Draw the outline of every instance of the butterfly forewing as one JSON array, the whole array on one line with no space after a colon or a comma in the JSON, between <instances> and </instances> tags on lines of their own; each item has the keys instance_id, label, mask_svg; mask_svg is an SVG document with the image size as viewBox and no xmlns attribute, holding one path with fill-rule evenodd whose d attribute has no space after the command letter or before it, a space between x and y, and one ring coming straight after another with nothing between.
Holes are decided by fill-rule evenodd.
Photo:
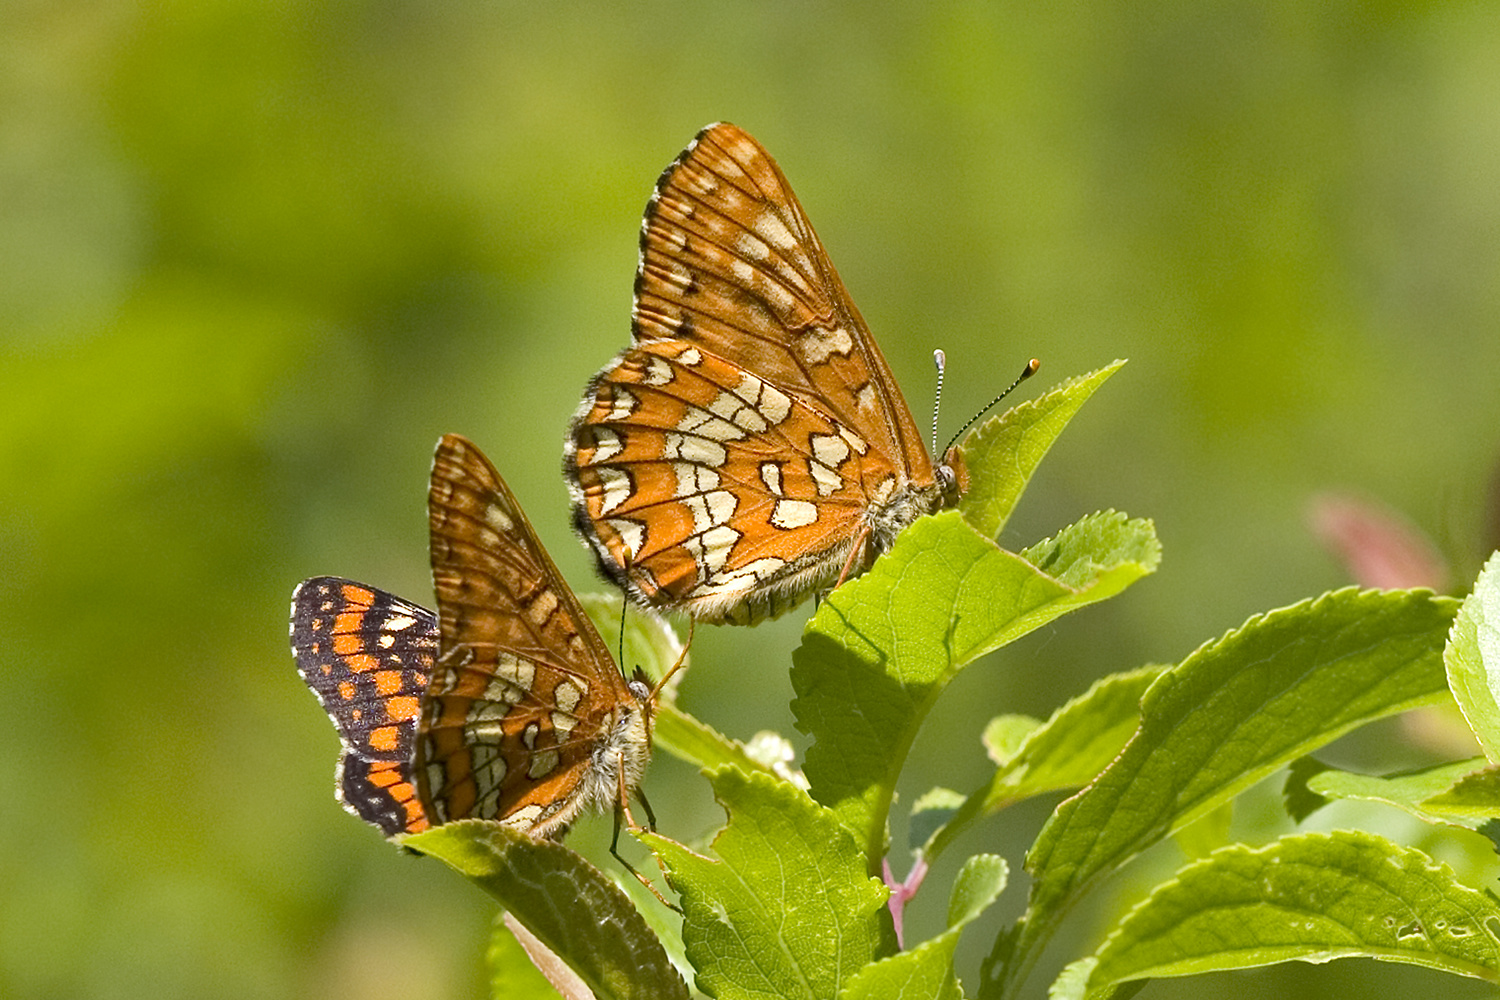
<instances>
[{"instance_id":1,"label":"butterfly forewing","mask_svg":"<svg viewBox=\"0 0 1500 1000\"><path fill-rule=\"evenodd\" d=\"M733 124L721 123L706 127L663 174L644 215L633 321L637 346L658 339L681 339L725 358L815 405L844 426L861 428L873 446L920 478L931 464L912 417L874 341L779 167L755 140Z\"/></svg>"},{"instance_id":2,"label":"butterfly forewing","mask_svg":"<svg viewBox=\"0 0 1500 1000\"><path fill-rule=\"evenodd\" d=\"M593 380L569 432L565 462L578 525L604 571L645 604L687 612L704 620L746 624L779 614L834 580L855 544L884 549L902 527L943 501L931 461L890 372L782 173L754 138L723 122L706 128L663 174L644 216L633 322L634 344Z\"/></svg>"},{"instance_id":3,"label":"butterfly forewing","mask_svg":"<svg viewBox=\"0 0 1500 1000\"><path fill-rule=\"evenodd\" d=\"M540 544L518 504L487 459L467 440L452 434L441 440L434 463L429 500L432 568L439 608L440 653L424 703L415 764L423 800L431 803L436 823L473 816L494 818L541 835L560 833L580 810L612 801L616 774L601 772L591 757L608 742L624 711L644 711L613 664L604 644ZM650 739L646 729L645 746L627 748L644 758Z\"/></svg>"},{"instance_id":4,"label":"butterfly forewing","mask_svg":"<svg viewBox=\"0 0 1500 1000\"><path fill-rule=\"evenodd\" d=\"M429 611L381 591L345 579L320 577L304 581L293 593L290 629L291 645L300 673L334 722L343 745L336 783L337 794L347 809L381 829L387 836L424 830L430 823L416 792L411 763L421 706L438 648L436 617Z\"/></svg>"}]
</instances>

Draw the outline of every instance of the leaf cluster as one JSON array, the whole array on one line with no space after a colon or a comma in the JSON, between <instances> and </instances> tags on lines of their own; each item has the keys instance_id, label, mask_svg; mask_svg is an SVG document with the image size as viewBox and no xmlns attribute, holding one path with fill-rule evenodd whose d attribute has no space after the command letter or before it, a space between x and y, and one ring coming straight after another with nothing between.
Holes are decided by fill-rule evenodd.
<instances>
[{"instance_id":1,"label":"leaf cluster","mask_svg":"<svg viewBox=\"0 0 1500 1000\"><path fill-rule=\"evenodd\" d=\"M1177 662L1107 675L1043 720L1001 714L977 735L994 766L986 780L964 793L936 786L912 805L912 876L896 884L888 857L894 792L917 731L948 685L967 665L1067 613L1113 596L1157 568L1161 552L1150 522L1105 510L1015 554L994 543L1038 464L1076 411L1119 366L1118 362L1011 410L981 427L964 445L972 483L960 509L920 520L865 574L829 595L807 626L791 663L796 726L812 740L798 775L663 700L656 732L658 748L700 766L728 820L707 845L682 845L663 833L640 832L677 897L678 917L624 879L609 878L567 848L480 823L452 824L406 840L406 846L443 858L503 904L491 951L494 996L796 998L1009 998L1020 994L1066 914L1137 855L1174 835L1193 846L1194 859L1105 922L1100 944L1068 965L1050 986L1055 998L1128 996L1146 980L1277 963L1363 956L1500 982L1500 903L1415 847L1361 830L1286 833L1265 843L1234 842L1221 818L1245 790L1287 768L1286 814L1296 822L1335 798L1384 804L1422 820L1436 836L1476 838L1500 816L1500 610L1500 557L1493 559L1464 603L1419 591L1338 591L1257 616ZM981 851L960 862L943 931L924 941L905 941L903 907L935 863L987 818L1018 802L1066 792L1022 859L1031 880L1023 915L996 935L980 970L961 983L953 962L958 939L1007 887L1008 861ZM1373 776L1336 771L1307 756L1348 732L1392 714L1456 699L1486 755L1405 775ZM632 658L657 674L676 657L675 636L660 624L636 615L628 629ZM608 617L618 608L605 600L590 609Z\"/></svg>"}]
</instances>

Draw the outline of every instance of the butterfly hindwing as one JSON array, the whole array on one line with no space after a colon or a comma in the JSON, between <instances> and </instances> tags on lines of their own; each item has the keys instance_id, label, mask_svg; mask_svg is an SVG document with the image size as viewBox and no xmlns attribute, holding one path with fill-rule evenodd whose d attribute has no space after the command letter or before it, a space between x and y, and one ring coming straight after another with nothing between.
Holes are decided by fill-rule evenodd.
<instances>
[{"instance_id":1,"label":"butterfly hindwing","mask_svg":"<svg viewBox=\"0 0 1500 1000\"><path fill-rule=\"evenodd\" d=\"M430 611L379 590L341 578L319 577L306 580L293 593L290 630L292 650L301 674L335 724L343 745L336 783L337 794L347 809L379 828L388 836L425 829L429 820L417 797L411 766L421 705L438 649L437 617Z\"/></svg>"}]
</instances>

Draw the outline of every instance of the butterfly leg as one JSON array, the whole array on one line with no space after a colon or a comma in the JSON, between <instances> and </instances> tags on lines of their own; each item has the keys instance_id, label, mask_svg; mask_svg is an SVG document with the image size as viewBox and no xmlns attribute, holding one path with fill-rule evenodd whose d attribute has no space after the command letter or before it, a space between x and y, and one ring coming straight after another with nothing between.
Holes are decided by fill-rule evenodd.
<instances>
[{"instance_id":1,"label":"butterfly leg","mask_svg":"<svg viewBox=\"0 0 1500 1000\"><path fill-rule=\"evenodd\" d=\"M650 832L656 832L656 818L651 806L642 789L636 788L635 794L645 811L647 822L646 829Z\"/></svg>"},{"instance_id":2,"label":"butterfly leg","mask_svg":"<svg viewBox=\"0 0 1500 1000\"><path fill-rule=\"evenodd\" d=\"M833 589L836 589L844 583L851 573L856 562L857 556L863 552L870 534L870 529L867 523L866 525L862 525L851 546L850 551L842 570Z\"/></svg>"},{"instance_id":3,"label":"butterfly leg","mask_svg":"<svg viewBox=\"0 0 1500 1000\"><path fill-rule=\"evenodd\" d=\"M627 803L623 795L624 784L622 771L621 780L622 797L614 812L614 830L609 851L613 858L633 876L654 896L665 906L679 914L683 912L680 907L665 897L659 889L628 862L618 851L618 839L621 828L621 818L625 818L631 829L639 829L630 816ZM642 795L642 802L645 806L653 829L655 825L654 815L651 814L649 806ZM661 860L657 858L657 863L665 879L666 871Z\"/></svg>"}]
</instances>

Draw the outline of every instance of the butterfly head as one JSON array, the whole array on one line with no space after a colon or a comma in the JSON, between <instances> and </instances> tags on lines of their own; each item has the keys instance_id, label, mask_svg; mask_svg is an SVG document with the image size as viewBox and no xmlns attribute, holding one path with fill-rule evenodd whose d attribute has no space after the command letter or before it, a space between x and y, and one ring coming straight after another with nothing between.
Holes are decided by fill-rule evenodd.
<instances>
[{"instance_id":1,"label":"butterfly head","mask_svg":"<svg viewBox=\"0 0 1500 1000\"><path fill-rule=\"evenodd\" d=\"M955 445L948 448L941 461L936 464L935 478L940 491L940 509L954 508L969 487L969 478L962 451Z\"/></svg>"}]
</instances>

